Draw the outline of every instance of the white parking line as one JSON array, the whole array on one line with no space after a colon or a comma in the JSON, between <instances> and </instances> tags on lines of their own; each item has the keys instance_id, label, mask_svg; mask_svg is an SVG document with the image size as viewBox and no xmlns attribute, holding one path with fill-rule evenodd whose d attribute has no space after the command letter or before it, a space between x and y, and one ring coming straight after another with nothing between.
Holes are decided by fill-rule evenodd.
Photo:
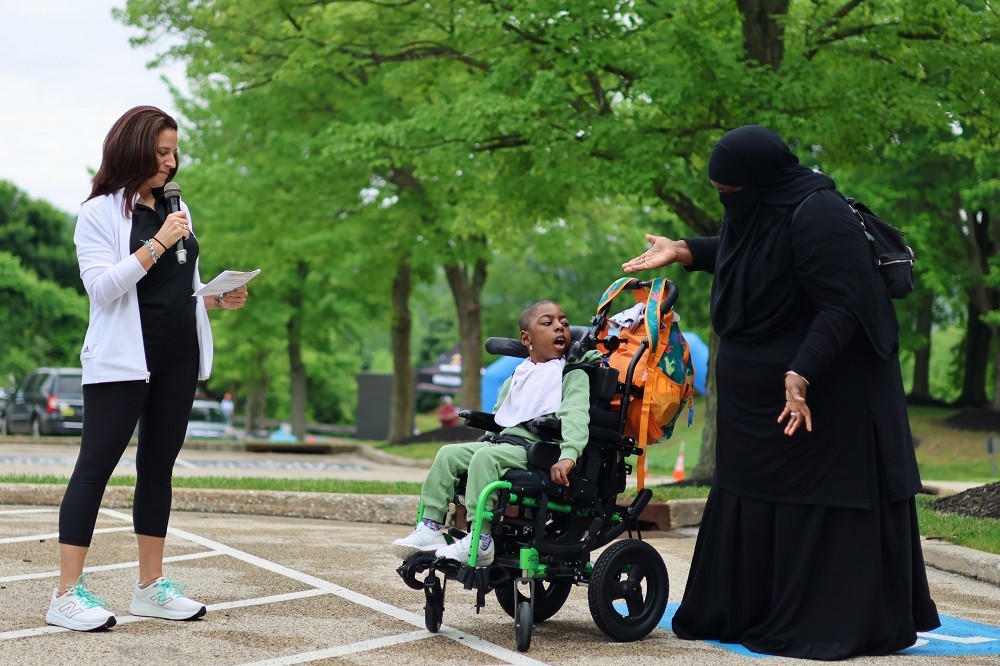
<instances>
[{"instance_id":1,"label":"white parking line","mask_svg":"<svg viewBox=\"0 0 1000 666\"><path fill-rule=\"evenodd\" d=\"M171 526L169 533L266 570L293 579L414 626L424 628L425 624L423 615L411 612L356 592L319 578L284 566L201 536ZM445 624L438 633L470 648L489 655L510 664L541 665L545 663L530 658L520 653L499 646L476 636L466 634ZM111 509L102 509L102 513L131 522L131 516Z\"/></svg>"},{"instance_id":2,"label":"white parking line","mask_svg":"<svg viewBox=\"0 0 1000 666\"><path fill-rule=\"evenodd\" d=\"M58 538L59 534L57 531L53 533L39 534L5 538L0 539L0 544L35 541L40 541ZM114 528L102 528L94 530L94 534L99 534L128 531L132 531L133 527L118 527Z\"/></svg>"},{"instance_id":3,"label":"white parking line","mask_svg":"<svg viewBox=\"0 0 1000 666\"><path fill-rule=\"evenodd\" d=\"M165 558L165 563L224 555L268 571L305 584L314 589L279 595L209 605L208 610L222 610L274 603L330 594L383 614L420 629L421 630L258 662L254 664L296 664L377 650L389 646L403 644L435 636L425 629L423 615L400 608L303 572L295 570L193 533L170 527L168 533L184 540L204 546L209 551ZM544 666L544 663L451 627L443 626L437 635L449 638L471 649L509 664ZM0 633L0 641L68 631L59 627L44 626L31 629ZM55 577L59 575L58 571L0 577L0 583ZM138 567L138 561L86 568L92 572ZM130 515L111 509L101 509L102 514L121 520L131 525L132 519ZM147 620L129 615L117 619L120 624ZM107 531L117 531L116 527Z\"/></svg>"},{"instance_id":4,"label":"white parking line","mask_svg":"<svg viewBox=\"0 0 1000 666\"><path fill-rule=\"evenodd\" d=\"M282 666L305 663L327 658L337 657L369 651L425 639L434 635L425 630L370 640L352 644L273 659L243 664L242 666Z\"/></svg>"},{"instance_id":5,"label":"white parking line","mask_svg":"<svg viewBox=\"0 0 1000 666\"><path fill-rule=\"evenodd\" d=\"M0 577L0 583L58 577L61 573L57 570L45 572L4 577ZM164 558L163 562L177 562L217 556L224 553L209 551L194 553L168 557ZM138 568L139 564L137 560L132 562L120 563L90 567L86 567L85 573L132 568Z\"/></svg>"},{"instance_id":6,"label":"white parking line","mask_svg":"<svg viewBox=\"0 0 1000 666\"><path fill-rule=\"evenodd\" d=\"M57 513L59 509L45 508L39 509L26 509L4 510L0 511L0 515L13 515L20 514L43 513Z\"/></svg>"},{"instance_id":7,"label":"white parking line","mask_svg":"<svg viewBox=\"0 0 1000 666\"><path fill-rule=\"evenodd\" d=\"M298 592L216 604L208 605L205 609L213 611L255 606L330 594L321 590L307 590ZM71 630L54 626L47 626L30 629L5 632L0 633L0 641L12 639L29 637L53 633L70 632ZM155 620L158 618L143 617L131 615L116 616L117 625Z\"/></svg>"}]
</instances>

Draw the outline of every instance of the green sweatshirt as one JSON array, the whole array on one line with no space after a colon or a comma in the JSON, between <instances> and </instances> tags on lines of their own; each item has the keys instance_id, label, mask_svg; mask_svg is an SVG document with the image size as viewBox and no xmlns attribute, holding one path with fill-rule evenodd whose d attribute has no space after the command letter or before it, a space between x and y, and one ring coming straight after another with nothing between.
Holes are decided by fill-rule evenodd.
<instances>
[{"instance_id":1,"label":"green sweatshirt","mask_svg":"<svg viewBox=\"0 0 1000 666\"><path fill-rule=\"evenodd\" d=\"M560 459L569 459L576 462L589 440L589 420L590 396L588 375L584 372L573 370L580 365L595 363L601 356L599 351L591 350L585 354L581 361L569 366L563 376L562 387L562 400L559 408L553 415L561 421L562 440L560 444ZM541 441L539 437L519 425L504 428L500 433L515 436L531 442ZM513 377L509 377L502 386L494 409L494 414L506 398Z\"/></svg>"}]
</instances>

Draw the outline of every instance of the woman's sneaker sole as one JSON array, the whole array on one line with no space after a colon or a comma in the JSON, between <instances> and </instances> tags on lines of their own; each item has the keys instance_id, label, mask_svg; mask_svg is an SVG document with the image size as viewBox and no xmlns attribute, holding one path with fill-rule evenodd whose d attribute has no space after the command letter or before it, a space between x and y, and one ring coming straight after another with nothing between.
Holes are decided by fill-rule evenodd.
<instances>
[{"instance_id":1,"label":"woman's sneaker sole","mask_svg":"<svg viewBox=\"0 0 1000 666\"><path fill-rule=\"evenodd\" d=\"M133 602L130 608L131 614L136 616L147 617L179 621L190 621L198 619L204 616L207 611L206 607L202 606L192 614L188 612L171 611L157 605Z\"/></svg>"},{"instance_id":2,"label":"woman's sneaker sole","mask_svg":"<svg viewBox=\"0 0 1000 666\"><path fill-rule=\"evenodd\" d=\"M104 623L95 625L93 624L79 623L61 614L49 611L46 615L46 620L47 624L57 626L76 631L91 632L107 630L115 626L117 623L115 616L108 617Z\"/></svg>"}]
</instances>

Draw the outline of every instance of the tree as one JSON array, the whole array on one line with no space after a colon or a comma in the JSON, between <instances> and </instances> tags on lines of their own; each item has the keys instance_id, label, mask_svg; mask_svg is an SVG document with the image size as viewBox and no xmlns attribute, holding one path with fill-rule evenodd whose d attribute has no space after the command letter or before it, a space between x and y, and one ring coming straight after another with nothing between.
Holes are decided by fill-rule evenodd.
<instances>
[{"instance_id":1,"label":"tree","mask_svg":"<svg viewBox=\"0 0 1000 666\"><path fill-rule=\"evenodd\" d=\"M79 366L79 354L87 324L87 300L73 290L42 279L33 271L25 267L18 258L8 252L0 251L0 301L4 304L0 311L0 338L5 342L0 347L0 377L6 378L10 373L19 378L40 365Z\"/></svg>"},{"instance_id":2,"label":"tree","mask_svg":"<svg viewBox=\"0 0 1000 666\"><path fill-rule=\"evenodd\" d=\"M84 290L80 278L73 238L74 221L69 215L56 209L45 201L32 199L10 182L0 180L0 248L18 257L23 265L44 280L51 281L82 294Z\"/></svg>"},{"instance_id":3,"label":"tree","mask_svg":"<svg viewBox=\"0 0 1000 666\"><path fill-rule=\"evenodd\" d=\"M395 230L404 245L419 243L428 263L448 264L451 252L465 251L465 283L476 285L476 265L493 247L520 246L535 223L563 218L571 203L610 198L655 199L697 235L716 231L720 209L704 175L711 143L728 128L749 122L771 125L787 138L807 165L827 161L849 174L892 148L905 130L941 131L960 118L967 156L992 142L987 128L996 126L995 46L996 16L991 7L959 0L884 3L754 0L630 4L613 11L597 0L581 0L570 7L554 0L536 0L509 7L490 2L411 3L321 2L292 6L276 2L257 3L251 11L238 3L131 0L130 17L149 37L175 30L185 41L172 52L189 59L189 71L219 90L211 100L232 110L278 107L274 119L295 117L295 128L268 125L266 130L284 137L310 128L308 141L289 142L308 149L312 167L346 164L367 182L377 177L389 185L380 193L399 202L415 197L410 225ZM338 202L357 191L362 178L344 178ZM714 441L704 441L703 459L712 460ZM420 187L403 187L400 174Z\"/></svg>"}]
</instances>

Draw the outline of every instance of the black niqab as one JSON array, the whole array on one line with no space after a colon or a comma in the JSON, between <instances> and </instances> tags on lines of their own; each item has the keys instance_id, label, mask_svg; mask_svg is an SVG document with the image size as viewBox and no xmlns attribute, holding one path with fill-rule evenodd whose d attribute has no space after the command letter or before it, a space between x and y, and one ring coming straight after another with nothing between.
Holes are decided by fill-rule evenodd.
<instances>
[{"instance_id":1,"label":"black niqab","mask_svg":"<svg viewBox=\"0 0 1000 666\"><path fill-rule=\"evenodd\" d=\"M709 178L718 184L742 187L738 192L719 194L725 209L712 291L711 310L713 325L719 334L745 340L761 339L781 330L799 314L803 290L794 280L766 278L771 274L793 265L792 218L798 205L816 191L836 188L833 180L801 164L782 139L770 129L748 124L724 135L714 148L709 161ZM895 318L894 311L887 315L883 295L867 290L858 290L838 276L830 275L828 284L821 285L823 293L831 296L832 303L819 304L850 313L866 331L880 356L885 357L895 344L895 326L888 325L887 316ZM856 248L828 247L830 253L852 253ZM746 307L752 292L754 308Z\"/></svg>"}]
</instances>

